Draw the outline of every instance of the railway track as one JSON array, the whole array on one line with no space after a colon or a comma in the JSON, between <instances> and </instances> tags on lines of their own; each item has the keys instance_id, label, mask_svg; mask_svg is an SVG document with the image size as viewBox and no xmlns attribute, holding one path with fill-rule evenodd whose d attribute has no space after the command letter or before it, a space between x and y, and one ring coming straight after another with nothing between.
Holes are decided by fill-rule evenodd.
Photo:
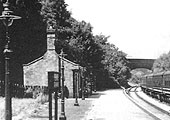
<instances>
[{"instance_id":1,"label":"railway track","mask_svg":"<svg viewBox=\"0 0 170 120\"><path fill-rule=\"evenodd\" d=\"M140 87L131 87L130 89L126 90L124 90L125 95L135 104L145 112L155 119L156 120L170 120L170 114L162 109L152 104L149 104L151 103L138 95L139 94L137 93L142 91L138 88Z\"/></svg>"}]
</instances>

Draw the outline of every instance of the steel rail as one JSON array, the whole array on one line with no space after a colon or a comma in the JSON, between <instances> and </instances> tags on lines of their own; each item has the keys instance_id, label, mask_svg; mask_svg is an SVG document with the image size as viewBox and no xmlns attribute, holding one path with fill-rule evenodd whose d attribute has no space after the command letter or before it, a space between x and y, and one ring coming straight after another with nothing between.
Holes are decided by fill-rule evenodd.
<instances>
[{"instance_id":1,"label":"steel rail","mask_svg":"<svg viewBox=\"0 0 170 120\"><path fill-rule=\"evenodd\" d=\"M142 105L131 96L130 93L129 93L132 88L127 89L129 90L125 89L124 88L123 92L127 98L131 101L142 110L150 116L156 120L163 120L161 119L155 115L150 111L148 110ZM135 93L137 88L137 86L134 91ZM134 87L133 86L133 88L134 88Z\"/></svg>"}]
</instances>

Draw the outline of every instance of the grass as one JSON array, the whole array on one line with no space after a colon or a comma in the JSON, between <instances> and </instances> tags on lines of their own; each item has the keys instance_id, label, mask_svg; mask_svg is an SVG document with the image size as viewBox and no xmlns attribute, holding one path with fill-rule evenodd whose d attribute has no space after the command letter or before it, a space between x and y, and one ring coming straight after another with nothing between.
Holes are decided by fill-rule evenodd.
<instances>
[{"instance_id":1,"label":"grass","mask_svg":"<svg viewBox=\"0 0 170 120\"><path fill-rule=\"evenodd\" d=\"M15 120L49 120L48 109L48 102L42 104L35 99L21 99L13 98L12 101L12 111L13 115L12 119ZM79 106L74 106L75 100L75 99L70 98L72 99L66 99L65 102L65 113L67 120L83 120L84 116L88 114L87 113L90 109L92 105L93 100L91 99L82 100L80 99L78 100ZM0 97L0 106L1 104L0 111L0 119L4 120L4 98ZM61 101L59 98L58 105L58 116L60 116L61 110L61 105L60 101ZM53 109L54 112L54 107ZM52 102L54 103L54 101ZM54 104L52 105L54 106Z\"/></svg>"},{"instance_id":2,"label":"grass","mask_svg":"<svg viewBox=\"0 0 170 120\"><path fill-rule=\"evenodd\" d=\"M78 101L79 105L80 106L74 106L75 100L73 99L66 99L65 102L65 115L67 119L68 120L79 120L83 119L90 109L92 105L92 100L87 100L89 99L84 100L80 100ZM41 109L37 115L32 116L32 119L36 119L34 118L39 119L37 118L41 119L40 118L43 120L47 120L45 119L48 118L48 104L45 105L45 107L47 109L43 110ZM62 100L59 100L58 103L58 117L60 116L61 112L61 103L60 101ZM54 113L54 109L53 107L53 111ZM53 112L53 116L54 118L54 114ZM54 102L53 105L54 107Z\"/></svg>"}]
</instances>

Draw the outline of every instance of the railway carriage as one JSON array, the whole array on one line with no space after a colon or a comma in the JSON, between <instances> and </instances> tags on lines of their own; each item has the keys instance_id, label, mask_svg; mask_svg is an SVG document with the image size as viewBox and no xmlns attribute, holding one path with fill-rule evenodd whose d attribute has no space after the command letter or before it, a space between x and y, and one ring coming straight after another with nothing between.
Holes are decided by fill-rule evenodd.
<instances>
[{"instance_id":1,"label":"railway carriage","mask_svg":"<svg viewBox=\"0 0 170 120\"><path fill-rule=\"evenodd\" d=\"M165 88L169 88L170 90L170 71L169 71L165 72L165 73L163 77L163 87Z\"/></svg>"},{"instance_id":2,"label":"railway carriage","mask_svg":"<svg viewBox=\"0 0 170 120\"><path fill-rule=\"evenodd\" d=\"M160 72L162 73L153 74L153 78L152 83L153 88L161 89L159 88L162 87L163 85L163 78L164 72Z\"/></svg>"},{"instance_id":3,"label":"railway carriage","mask_svg":"<svg viewBox=\"0 0 170 120\"><path fill-rule=\"evenodd\" d=\"M170 71L165 71L167 72L164 72L153 74L146 75L142 77L141 78L141 83L140 85L142 89L145 93L150 95L155 98L160 99L158 100L163 101L170 102Z\"/></svg>"},{"instance_id":4,"label":"railway carriage","mask_svg":"<svg viewBox=\"0 0 170 120\"><path fill-rule=\"evenodd\" d=\"M139 79L142 79L139 81L141 81L140 85L143 87L152 87L153 85L152 86L153 83L152 82L153 74L151 74L143 76Z\"/></svg>"},{"instance_id":5,"label":"railway carriage","mask_svg":"<svg viewBox=\"0 0 170 120\"><path fill-rule=\"evenodd\" d=\"M151 87L152 89L153 85L153 74L150 74L146 76L146 85L147 87Z\"/></svg>"},{"instance_id":6,"label":"railway carriage","mask_svg":"<svg viewBox=\"0 0 170 120\"><path fill-rule=\"evenodd\" d=\"M145 86L146 84L146 76L142 76L140 79L140 86Z\"/></svg>"},{"instance_id":7,"label":"railway carriage","mask_svg":"<svg viewBox=\"0 0 170 120\"><path fill-rule=\"evenodd\" d=\"M150 82L152 78L152 74L150 74L148 75L143 76L139 79L142 79L139 81L141 81L140 85L143 91L148 94L150 90L149 89L150 86L151 88L150 83Z\"/></svg>"}]
</instances>

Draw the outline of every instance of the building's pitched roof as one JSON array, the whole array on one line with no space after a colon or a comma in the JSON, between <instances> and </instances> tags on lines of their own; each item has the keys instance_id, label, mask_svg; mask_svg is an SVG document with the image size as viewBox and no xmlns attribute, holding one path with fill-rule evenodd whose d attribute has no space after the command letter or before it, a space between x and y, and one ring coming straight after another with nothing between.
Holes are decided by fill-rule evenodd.
<instances>
[{"instance_id":1,"label":"building's pitched roof","mask_svg":"<svg viewBox=\"0 0 170 120\"><path fill-rule=\"evenodd\" d=\"M43 59L45 54L47 53L44 54L44 55L26 64L23 64L23 66L30 66L30 65L39 61ZM75 66L79 66L79 64L77 64L63 57L63 59L64 61L69 63ZM62 58L61 55L56 54L61 58Z\"/></svg>"},{"instance_id":2,"label":"building's pitched roof","mask_svg":"<svg viewBox=\"0 0 170 120\"><path fill-rule=\"evenodd\" d=\"M73 64L71 65L79 66L79 64L77 64L63 57L63 60L67 62ZM62 58L60 54L59 56L61 58Z\"/></svg>"},{"instance_id":3,"label":"building's pitched roof","mask_svg":"<svg viewBox=\"0 0 170 120\"><path fill-rule=\"evenodd\" d=\"M39 61L43 59L44 56L42 56L26 64L23 64L23 66L28 66Z\"/></svg>"}]
</instances>

